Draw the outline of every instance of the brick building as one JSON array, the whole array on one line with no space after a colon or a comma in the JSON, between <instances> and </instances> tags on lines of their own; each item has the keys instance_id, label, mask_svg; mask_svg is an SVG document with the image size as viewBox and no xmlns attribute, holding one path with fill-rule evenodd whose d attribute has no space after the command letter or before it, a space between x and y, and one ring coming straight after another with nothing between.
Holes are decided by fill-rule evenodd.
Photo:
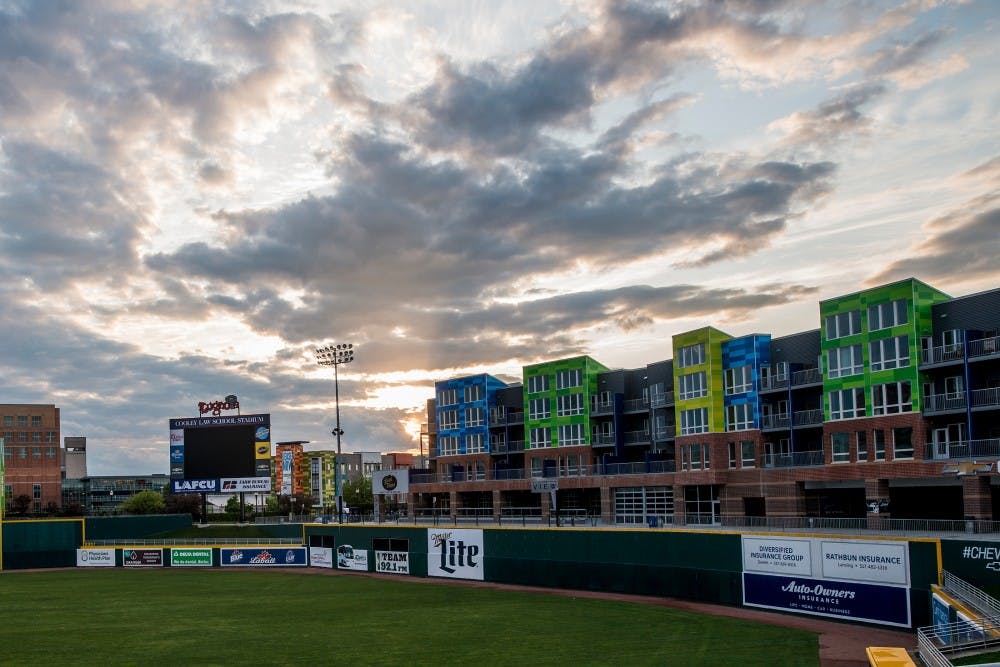
<instances>
[{"instance_id":1,"label":"brick building","mask_svg":"<svg viewBox=\"0 0 1000 667\"><path fill-rule=\"evenodd\" d=\"M14 507L18 497L25 496L31 499L26 511L35 513L61 507L60 409L51 404L0 404L0 417L2 421L0 436L4 439L5 491L6 512Z\"/></svg>"}]
</instances>

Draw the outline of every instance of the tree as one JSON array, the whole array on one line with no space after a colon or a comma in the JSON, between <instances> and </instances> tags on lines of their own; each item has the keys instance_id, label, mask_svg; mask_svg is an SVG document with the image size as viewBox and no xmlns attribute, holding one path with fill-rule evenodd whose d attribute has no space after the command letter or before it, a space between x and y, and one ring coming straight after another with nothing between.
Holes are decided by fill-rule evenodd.
<instances>
[{"instance_id":1,"label":"tree","mask_svg":"<svg viewBox=\"0 0 1000 667\"><path fill-rule=\"evenodd\" d=\"M31 505L32 500L31 496L25 494L21 494L14 497L12 503L12 511L16 514L22 516L26 515Z\"/></svg>"},{"instance_id":2,"label":"tree","mask_svg":"<svg viewBox=\"0 0 1000 667\"><path fill-rule=\"evenodd\" d=\"M342 494L345 505L365 511L374 508L374 499L372 491L372 477L361 477L356 479L344 482L342 489Z\"/></svg>"},{"instance_id":3,"label":"tree","mask_svg":"<svg viewBox=\"0 0 1000 667\"><path fill-rule=\"evenodd\" d=\"M132 514L157 514L166 512L166 504L161 494L155 491L147 490L136 494L124 501L120 506L121 511Z\"/></svg>"},{"instance_id":4,"label":"tree","mask_svg":"<svg viewBox=\"0 0 1000 667\"><path fill-rule=\"evenodd\" d=\"M225 507L225 513L240 516L240 504L238 495L232 495L228 500ZM248 503L244 503L244 515L248 517L252 516L254 513L254 506Z\"/></svg>"},{"instance_id":5,"label":"tree","mask_svg":"<svg viewBox=\"0 0 1000 667\"><path fill-rule=\"evenodd\" d=\"M165 511L174 514L190 514L195 521L200 520L201 516L201 500L199 494L174 494L169 492L164 496L165 506ZM165 491L169 490L168 486Z\"/></svg>"}]
</instances>

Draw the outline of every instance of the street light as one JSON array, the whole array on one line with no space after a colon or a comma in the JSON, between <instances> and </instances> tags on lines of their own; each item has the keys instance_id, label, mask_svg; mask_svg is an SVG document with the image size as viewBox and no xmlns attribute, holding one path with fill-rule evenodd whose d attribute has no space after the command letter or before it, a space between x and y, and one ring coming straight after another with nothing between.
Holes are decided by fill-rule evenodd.
<instances>
[{"instance_id":1,"label":"street light","mask_svg":"<svg viewBox=\"0 0 1000 667\"><path fill-rule=\"evenodd\" d=\"M354 359L353 343L330 345L315 350L318 364L322 366L333 366L335 373L336 428L330 433L336 436L337 442L337 457L335 465L335 488L338 510L338 523L343 523L343 503L340 486L340 474L341 438L344 432L340 424L339 393L339 379L338 366L349 363Z\"/></svg>"}]
</instances>

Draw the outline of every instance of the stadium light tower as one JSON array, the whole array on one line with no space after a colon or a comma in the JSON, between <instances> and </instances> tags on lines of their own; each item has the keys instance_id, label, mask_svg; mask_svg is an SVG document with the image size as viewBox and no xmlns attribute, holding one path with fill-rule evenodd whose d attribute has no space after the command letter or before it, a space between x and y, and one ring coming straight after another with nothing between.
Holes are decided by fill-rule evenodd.
<instances>
[{"instance_id":1,"label":"stadium light tower","mask_svg":"<svg viewBox=\"0 0 1000 667\"><path fill-rule=\"evenodd\" d=\"M318 364L322 366L333 366L335 374L336 427L331 433L336 436L337 446L337 456L335 466L335 489L338 511L338 523L343 523L343 503L340 485L341 438L343 434L340 422L339 395L339 376L338 369L340 365L350 363L354 358L353 343L330 345L315 350Z\"/></svg>"}]
</instances>

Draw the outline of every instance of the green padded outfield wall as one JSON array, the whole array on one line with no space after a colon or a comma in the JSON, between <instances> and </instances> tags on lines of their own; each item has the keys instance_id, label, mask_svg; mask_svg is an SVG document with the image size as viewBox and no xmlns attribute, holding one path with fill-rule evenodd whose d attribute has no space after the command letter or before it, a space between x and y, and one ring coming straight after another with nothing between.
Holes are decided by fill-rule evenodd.
<instances>
[{"instance_id":1,"label":"green padded outfield wall","mask_svg":"<svg viewBox=\"0 0 1000 667\"><path fill-rule=\"evenodd\" d=\"M3 570L10 570L36 568L48 568L71 567L76 566L76 550L82 542L83 519L56 519L54 520L22 520L10 522L6 521L2 524Z\"/></svg>"},{"instance_id":2,"label":"green padded outfield wall","mask_svg":"<svg viewBox=\"0 0 1000 667\"><path fill-rule=\"evenodd\" d=\"M85 539L89 541L94 540L113 540L149 538L158 534L192 526L192 519L190 514L172 514L165 515L118 516L100 517L86 517L85 522Z\"/></svg>"},{"instance_id":3,"label":"green padded outfield wall","mask_svg":"<svg viewBox=\"0 0 1000 667\"><path fill-rule=\"evenodd\" d=\"M941 539L942 569L997 598L1000 598L1000 540L988 538L984 539Z\"/></svg>"}]
</instances>

